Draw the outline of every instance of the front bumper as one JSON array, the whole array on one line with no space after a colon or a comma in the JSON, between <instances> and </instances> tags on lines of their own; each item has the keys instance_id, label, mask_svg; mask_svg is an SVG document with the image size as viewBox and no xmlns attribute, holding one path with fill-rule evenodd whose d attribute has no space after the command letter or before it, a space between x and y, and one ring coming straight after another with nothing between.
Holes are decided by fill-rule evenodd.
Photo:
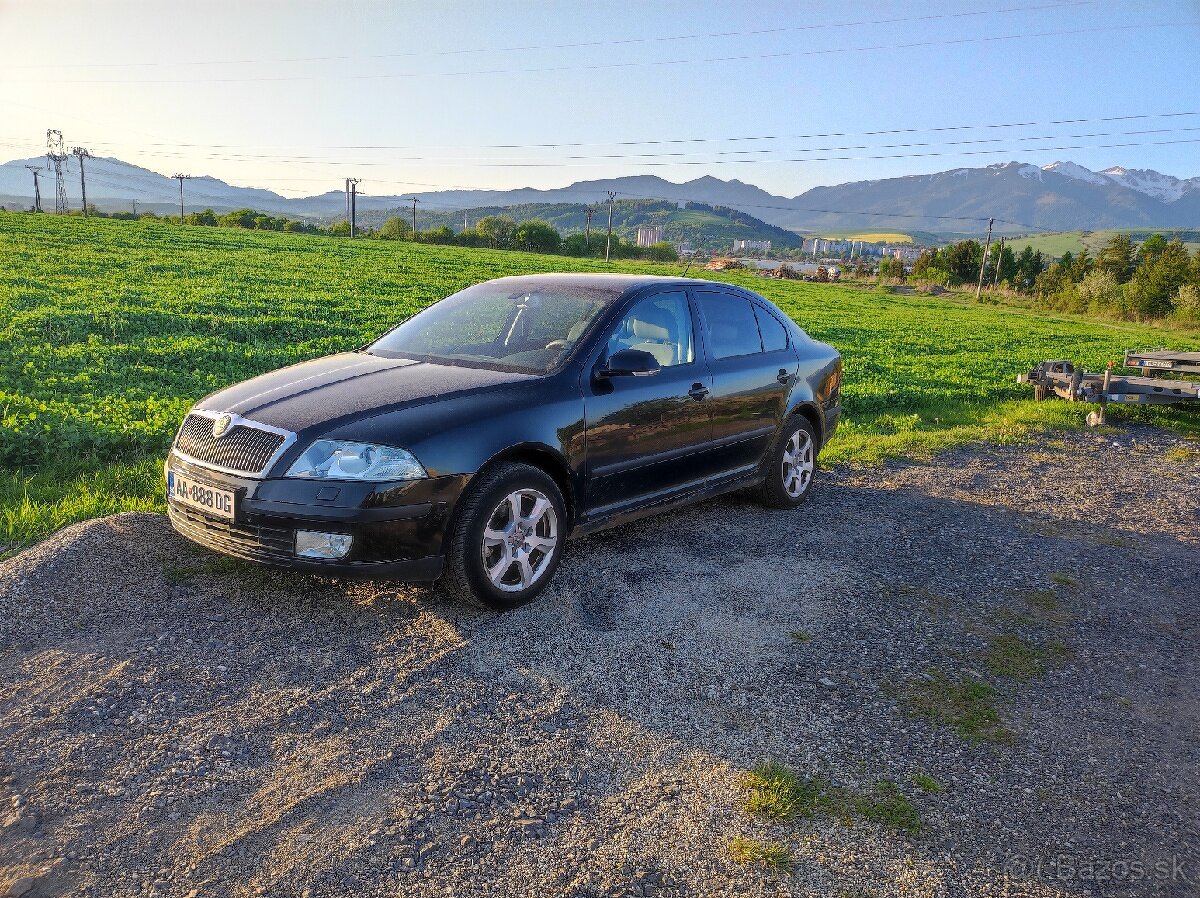
<instances>
[{"instance_id":1,"label":"front bumper","mask_svg":"<svg viewBox=\"0 0 1200 898\"><path fill-rule=\"evenodd\" d=\"M443 541L452 511L468 479L466 475L445 476L390 485L282 479L254 480L211 470L170 454L166 466L208 485L234 491L236 499L233 521L213 517L168 499L168 515L175 530L191 541L224 554L275 567L341 577L424 581L438 579L442 570ZM350 551L343 559L325 560L297 557L294 552L295 530L347 533L353 537Z\"/></svg>"}]
</instances>

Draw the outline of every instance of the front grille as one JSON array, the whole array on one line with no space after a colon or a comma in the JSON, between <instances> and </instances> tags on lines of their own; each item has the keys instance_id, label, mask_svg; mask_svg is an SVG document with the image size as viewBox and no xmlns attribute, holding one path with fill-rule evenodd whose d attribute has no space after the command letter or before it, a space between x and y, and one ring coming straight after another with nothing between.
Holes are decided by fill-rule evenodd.
<instances>
[{"instance_id":1,"label":"front grille","mask_svg":"<svg viewBox=\"0 0 1200 898\"><path fill-rule=\"evenodd\" d=\"M249 525L239 525L210 517L170 502L168 508L171 523L180 534L195 542L221 552L248 560L270 562L289 562L293 560L294 532L289 529Z\"/></svg>"},{"instance_id":2,"label":"front grille","mask_svg":"<svg viewBox=\"0 0 1200 898\"><path fill-rule=\"evenodd\" d=\"M238 422L220 437L213 437L213 419L198 414L188 414L176 439L175 447L182 453L199 461L234 471L249 473L261 473L273 455L285 441L285 436L279 433L263 430Z\"/></svg>"}]
</instances>

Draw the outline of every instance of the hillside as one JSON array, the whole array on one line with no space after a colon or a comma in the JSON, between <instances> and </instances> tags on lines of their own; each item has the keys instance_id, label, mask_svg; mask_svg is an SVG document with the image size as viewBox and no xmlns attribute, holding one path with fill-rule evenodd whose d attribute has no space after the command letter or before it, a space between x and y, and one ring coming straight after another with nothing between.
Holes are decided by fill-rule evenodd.
<instances>
[{"instance_id":1,"label":"hillside","mask_svg":"<svg viewBox=\"0 0 1200 898\"><path fill-rule=\"evenodd\" d=\"M613 207L613 232L631 241L640 226L662 226L663 239L675 243L686 240L696 249L729 252L733 239L771 240L774 248L799 248L803 238L795 232L771 225L746 213L727 207L690 203L681 208L674 202L654 200L618 200ZM587 204L569 203L530 203L511 206L487 206L456 210L417 207L417 225L422 231L446 226L457 231L465 226L472 227L482 216L505 215L518 222L533 219L544 219L563 235L585 232ZM389 216L396 215L408 220L412 209L399 208L369 212L363 216L364 223L377 227ZM597 205L592 222L592 235L602 237L607 227L607 205Z\"/></svg>"},{"instance_id":2,"label":"hillside","mask_svg":"<svg viewBox=\"0 0 1200 898\"><path fill-rule=\"evenodd\" d=\"M936 173L818 187L793 197L775 196L749 183L706 176L679 184L648 175L581 181L562 188L545 189L428 191L416 194L423 209L457 213L460 223L462 210L509 209L516 206L601 204L611 189L622 200L638 199L725 206L746 213L773 227L799 232L856 233L865 231L979 234L990 216L996 218L999 234L1041 229L1061 231L1125 228L1167 229L1200 227L1200 178L1181 179L1154 171L1111 167L1097 173L1070 161L1041 166L1010 162L979 168L962 168ZM219 212L248 207L275 214L326 222L345 215L345 198L336 181L329 192L293 199L259 188L233 186L213 177L194 177L184 188L188 210L210 207ZM179 184L167 176L114 159L97 158L88 162L89 200L105 211L127 211L135 198L143 208L177 209ZM45 165L44 156L0 164L0 205L24 208L32 203L32 179L24 164ZM357 208L366 216L405 207L404 196L384 194L367 180ZM79 207L78 169L68 160L67 192L74 209ZM43 178L43 203L53 208L53 183Z\"/></svg>"}]
</instances>

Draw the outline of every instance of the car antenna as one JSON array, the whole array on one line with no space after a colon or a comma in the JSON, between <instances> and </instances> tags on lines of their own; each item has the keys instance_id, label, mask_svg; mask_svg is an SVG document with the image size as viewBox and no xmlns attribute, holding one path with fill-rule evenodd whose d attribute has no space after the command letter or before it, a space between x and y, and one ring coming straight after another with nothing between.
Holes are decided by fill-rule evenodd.
<instances>
[{"instance_id":1,"label":"car antenna","mask_svg":"<svg viewBox=\"0 0 1200 898\"><path fill-rule=\"evenodd\" d=\"M694 256L689 256L686 263L682 273L681 273L680 277L686 276L687 273L693 260Z\"/></svg>"}]
</instances>

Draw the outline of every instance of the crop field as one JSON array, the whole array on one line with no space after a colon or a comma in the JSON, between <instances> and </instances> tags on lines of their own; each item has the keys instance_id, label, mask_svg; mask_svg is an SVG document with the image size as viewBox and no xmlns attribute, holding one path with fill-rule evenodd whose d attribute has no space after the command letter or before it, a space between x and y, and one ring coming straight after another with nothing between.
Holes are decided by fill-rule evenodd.
<instances>
[{"instance_id":1,"label":"crop field","mask_svg":"<svg viewBox=\"0 0 1200 898\"><path fill-rule=\"evenodd\" d=\"M862 232L847 235L844 239L855 241L862 241L870 243L909 244L914 242L913 237L909 234L893 232Z\"/></svg>"},{"instance_id":2,"label":"crop field","mask_svg":"<svg viewBox=\"0 0 1200 898\"><path fill-rule=\"evenodd\" d=\"M161 458L190 404L222 386L289 363L360 346L425 305L473 282L507 274L559 270L605 270L603 263L554 256L208 228L8 213L0 216L0 555L36 540L70 522L122 510L161 510ZM1117 325L836 286L768 280L730 271L719 276L768 295L814 336L838 346L845 358L845 423L823 457L825 464L871 464L890 456L923 454L972 440L1016 440L1036 429L1078 425L1084 412L1065 403L1033 404L1014 376L1042 358L1069 357L1094 367L1119 358L1126 347L1167 345L1200 349L1200 337L1156 328ZM1194 414L1142 412L1136 417L1199 432ZM679 274L681 265L614 264L610 270Z\"/></svg>"},{"instance_id":3,"label":"crop field","mask_svg":"<svg viewBox=\"0 0 1200 898\"><path fill-rule=\"evenodd\" d=\"M1072 231L1041 234L1008 238L1017 252L1026 245L1031 245L1033 249L1051 257L1058 258L1068 252L1075 254L1086 248L1091 255L1095 256L1112 237L1119 233L1131 233L1129 229L1122 230ZM1200 243L1184 241L1188 251L1193 253L1200 248ZM1165 236L1171 237L1170 229L1161 229ZM1145 228L1135 233L1145 233Z\"/></svg>"}]
</instances>

